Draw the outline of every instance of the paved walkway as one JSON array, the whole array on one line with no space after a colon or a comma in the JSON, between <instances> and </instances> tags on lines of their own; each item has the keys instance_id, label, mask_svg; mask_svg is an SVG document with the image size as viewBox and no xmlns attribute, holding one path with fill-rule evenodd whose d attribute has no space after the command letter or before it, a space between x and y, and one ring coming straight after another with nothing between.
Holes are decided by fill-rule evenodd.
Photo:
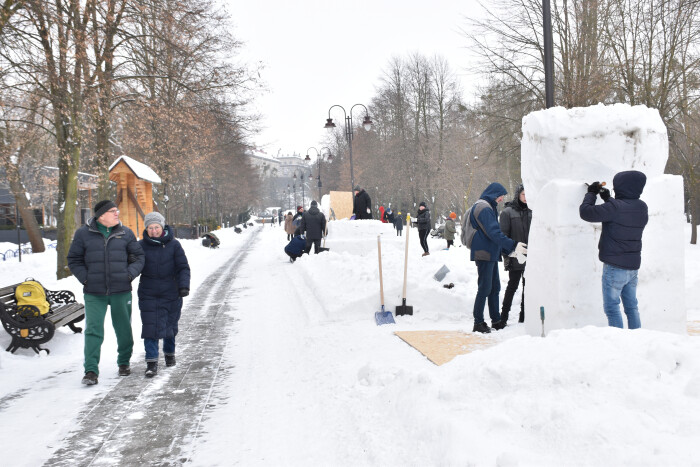
<instances>
[{"instance_id":1,"label":"paved walkway","mask_svg":"<svg viewBox=\"0 0 700 467\"><path fill-rule=\"evenodd\" d=\"M187 461L189 452L182 452L183 446L190 446L197 435L202 416L209 407L210 396L217 383L217 377L224 369L220 366L234 320L225 311L238 292L236 285L237 272L254 242L249 240L248 247L236 252L231 259L206 279L183 310L178 337L177 365L167 369L162 362L158 377L150 379L144 379L145 361L132 365L132 375L121 379L117 385L102 398L91 403L78 418L79 426L62 441L62 445L44 465L51 466L104 465L177 465ZM162 459L170 459L170 464L164 464ZM256 228L253 237L259 234Z\"/></svg>"}]
</instances>

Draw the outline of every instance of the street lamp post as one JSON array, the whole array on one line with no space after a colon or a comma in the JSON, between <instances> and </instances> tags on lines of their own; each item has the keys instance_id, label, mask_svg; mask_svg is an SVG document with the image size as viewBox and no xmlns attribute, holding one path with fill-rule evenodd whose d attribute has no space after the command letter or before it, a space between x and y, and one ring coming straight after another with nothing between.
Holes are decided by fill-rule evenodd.
<instances>
[{"instance_id":1,"label":"street lamp post","mask_svg":"<svg viewBox=\"0 0 700 467\"><path fill-rule=\"evenodd\" d=\"M322 147L320 153L315 147L311 147L306 150L308 151L304 160L308 162L311 160L308 153L310 149L315 149L317 156L318 173L317 177L318 183L317 183L319 199L319 202L322 196L321 187L322 189L321 174L321 160L327 160L330 162L334 159L330 149L327 147ZM325 149L329 151L324 155L322 151Z\"/></svg>"},{"instance_id":2,"label":"street lamp post","mask_svg":"<svg viewBox=\"0 0 700 467\"><path fill-rule=\"evenodd\" d=\"M327 121L323 128L330 130L336 127L330 115L331 110L335 107L339 107L343 110L345 118L345 134L349 147L350 170L351 182L351 191L353 191L355 186L354 173L352 154L353 125L352 122L352 110L357 106L362 106L365 110L365 115L363 121L363 128L367 131L371 130L372 122L369 116L367 108L362 104L355 104L350 109L349 113L346 113L345 108L339 105L334 105L329 108Z\"/></svg>"},{"instance_id":3,"label":"street lamp post","mask_svg":"<svg viewBox=\"0 0 700 467\"><path fill-rule=\"evenodd\" d=\"M300 176L300 177L302 192L302 206L305 206L305 195L304 178L304 174L303 170ZM297 176L295 171L293 177L296 181Z\"/></svg>"},{"instance_id":4,"label":"street lamp post","mask_svg":"<svg viewBox=\"0 0 700 467\"><path fill-rule=\"evenodd\" d=\"M545 91L545 100L546 108L550 108L554 106L554 81L553 58L553 44L551 20L551 13L550 0L543 0L542 4L543 12L543 28L544 50Z\"/></svg>"}]
</instances>

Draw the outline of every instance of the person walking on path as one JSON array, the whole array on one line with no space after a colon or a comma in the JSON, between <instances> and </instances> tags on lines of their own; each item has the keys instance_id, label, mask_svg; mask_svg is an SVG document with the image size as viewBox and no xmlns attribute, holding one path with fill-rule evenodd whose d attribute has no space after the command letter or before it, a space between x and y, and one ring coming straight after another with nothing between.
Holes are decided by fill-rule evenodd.
<instances>
[{"instance_id":1,"label":"person walking on path","mask_svg":"<svg viewBox=\"0 0 700 467\"><path fill-rule=\"evenodd\" d=\"M387 222L385 218L385 208L382 206L380 206L379 209L379 219L382 223L386 223Z\"/></svg>"},{"instance_id":2,"label":"person walking on path","mask_svg":"<svg viewBox=\"0 0 700 467\"><path fill-rule=\"evenodd\" d=\"M431 223L430 212L425 202L420 202L417 217L417 224L420 244L424 251L422 256L426 256L430 254L428 245L427 240L428 235L430 231Z\"/></svg>"},{"instance_id":3,"label":"person walking on path","mask_svg":"<svg viewBox=\"0 0 700 467\"><path fill-rule=\"evenodd\" d=\"M81 383L88 385L98 384L99 366L101 348L104 338L104 322L108 305L111 311L111 318L117 339L117 362L119 376L126 376L130 375L130 361L133 351L133 335L131 325L132 298L131 283L141 272L144 266L144 253L133 232L119 221L119 211L115 203L110 200L103 200L94 205L94 216L75 232L67 257L69 270L83 286L86 326L84 334L84 376Z\"/></svg>"},{"instance_id":4,"label":"person walking on path","mask_svg":"<svg viewBox=\"0 0 700 467\"><path fill-rule=\"evenodd\" d=\"M284 223L284 227L285 231L287 234L287 241L291 240L294 234L295 226L294 228L293 221L294 217L290 210L285 217Z\"/></svg>"},{"instance_id":5,"label":"person walking on path","mask_svg":"<svg viewBox=\"0 0 700 467\"><path fill-rule=\"evenodd\" d=\"M304 210L303 206L297 206L297 211L292 220L293 224L295 230L300 226L302 217L304 212Z\"/></svg>"},{"instance_id":6,"label":"person walking on path","mask_svg":"<svg viewBox=\"0 0 700 467\"><path fill-rule=\"evenodd\" d=\"M641 263L642 237L644 228L648 222L648 206L640 198L646 183L646 175L638 171L624 171L614 175L613 182L615 197L611 197L610 192L607 188L603 188L599 182L595 182L590 185L579 209L581 219L588 222L602 222L602 231L598 246L600 261L604 263L602 277L603 306L609 326L623 328L623 323L619 305L621 300L629 329L636 329L641 327L636 291L638 280L638 273ZM594 204L599 193L604 203L599 205Z\"/></svg>"},{"instance_id":7,"label":"person walking on path","mask_svg":"<svg viewBox=\"0 0 700 467\"><path fill-rule=\"evenodd\" d=\"M188 296L190 287L190 269L186 255L179 241L175 239L172 229L166 225L164 217L159 212L151 212L144 217L145 228L142 240L139 242L145 253L145 262L138 289L139 306L142 324L142 332L141 336L144 340L146 368L145 377L153 377L158 373L159 340L164 340L162 345L166 368L176 365L175 352L176 346L175 342L184 297Z\"/></svg>"},{"instance_id":8,"label":"person walking on path","mask_svg":"<svg viewBox=\"0 0 700 467\"><path fill-rule=\"evenodd\" d=\"M356 220L368 219L372 219L371 203L371 199L368 193L358 185L354 188L353 209L353 213Z\"/></svg>"},{"instance_id":9,"label":"person walking on path","mask_svg":"<svg viewBox=\"0 0 700 467\"><path fill-rule=\"evenodd\" d=\"M317 203L315 200L311 202L310 208L302 217L300 229L301 233L306 235L306 247L305 251L308 255L311 249L312 243L314 247L314 253L317 254L321 246L321 240L326 230L326 219L324 214L318 209Z\"/></svg>"},{"instance_id":10,"label":"person walking on path","mask_svg":"<svg viewBox=\"0 0 700 467\"><path fill-rule=\"evenodd\" d=\"M498 203L502 202L507 192L504 186L494 181L481 193L480 200L485 200L488 206L475 213L479 201L475 204L465 222L469 222L476 231L472 240L470 255L470 260L476 263L478 274L478 288L473 307L474 325L473 332L490 333L491 330L484 320L484 309L487 302L493 329L499 330L506 326L501 320L499 309L499 303L500 281L498 267L502 252L508 255L525 255L527 251L525 244L516 242L506 236L501 230L498 222L497 207Z\"/></svg>"},{"instance_id":11,"label":"person walking on path","mask_svg":"<svg viewBox=\"0 0 700 467\"><path fill-rule=\"evenodd\" d=\"M454 240L456 232L455 220L457 216L455 212L451 212L446 220L445 224L444 233L444 237L447 243L447 249L454 245Z\"/></svg>"},{"instance_id":12,"label":"person walking on path","mask_svg":"<svg viewBox=\"0 0 700 467\"><path fill-rule=\"evenodd\" d=\"M402 236L403 224L402 212L398 212L398 213L394 220L394 225L396 229L397 233L397 236Z\"/></svg>"},{"instance_id":13,"label":"person walking on path","mask_svg":"<svg viewBox=\"0 0 700 467\"><path fill-rule=\"evenodd\" d=\"M528 239L532 216L532 211L528 207L524 187L521 183L517 188L513 199L505 204L505 208L500 215L500 228L504 234L516 242L528 243ZM509 274L509 279L503 299L501 315L501 322L506 326L514 297L521 280L522 282L521 307L518 322L524 322L524 298L525 280L524 275L525 263L520 263L516 257L504 256L504 268Z\"/></svg>"}]
</instances>

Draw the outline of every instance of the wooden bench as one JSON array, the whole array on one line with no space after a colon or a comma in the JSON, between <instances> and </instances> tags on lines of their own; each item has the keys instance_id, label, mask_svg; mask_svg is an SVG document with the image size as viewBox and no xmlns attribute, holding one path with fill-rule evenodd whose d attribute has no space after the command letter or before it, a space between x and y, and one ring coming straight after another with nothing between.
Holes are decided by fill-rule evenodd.
<instances>
[{"instance_id":1,"label":"wooden bench","mask_svg":"<svg viewBox=\"0 0 700 467\"><path fill-rule=\"evenodd\" d=\"M6 350L13 353L19 348L31 348L37 353L44 349L49 355L49 350L40 346L49 341L53 336L56 328L66 325L75 333L82 333L82 329L74 324L84 319L84 305L76 302L74 294L69 291L54 291L46 290L47 298L51 305L50 311L44 315L38 315L38 308L31 306L17 306L15 295L15 289L20 283L0 288L0 319L4 328L12 336L12 341Z\"/></svg>"}]
</instances>

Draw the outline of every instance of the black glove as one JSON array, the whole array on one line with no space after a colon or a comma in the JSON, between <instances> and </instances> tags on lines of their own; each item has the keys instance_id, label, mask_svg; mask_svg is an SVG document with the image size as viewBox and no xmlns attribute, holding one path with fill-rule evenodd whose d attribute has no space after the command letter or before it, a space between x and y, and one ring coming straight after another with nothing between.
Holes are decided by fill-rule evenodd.
<instances>
[{"instance_id":1,"label":"black glove","mask_svg":"<svg viewBox=\"0 0 700 467\"><path fill-rule=\"evenodd\" d=\"M189 295L189 289L187 288L180 288L179 291L179 296L181 297L185 297Z\"/></svg>"},{"instance_id":2,"label":"black glove","mask_svg":"<svg viewBox=\"0 0 700 467\"><path fill-rule=\"evenodd\" d=\"M600 182L597 181L592 183L588 186L588 193L593 193L597 195L600 192L601 186Z\"/></svg>"},{"instance_id":3,"label":"black glove","mask_svg":"<svg viewBox=\"0 0 700 467\"><path fill-rule=\"evenodd\" d=\"M600 195L602 200L606 202L611 198L610 190L606 188L601 188L600 191Z\"/></svg>"}]
</instances>

